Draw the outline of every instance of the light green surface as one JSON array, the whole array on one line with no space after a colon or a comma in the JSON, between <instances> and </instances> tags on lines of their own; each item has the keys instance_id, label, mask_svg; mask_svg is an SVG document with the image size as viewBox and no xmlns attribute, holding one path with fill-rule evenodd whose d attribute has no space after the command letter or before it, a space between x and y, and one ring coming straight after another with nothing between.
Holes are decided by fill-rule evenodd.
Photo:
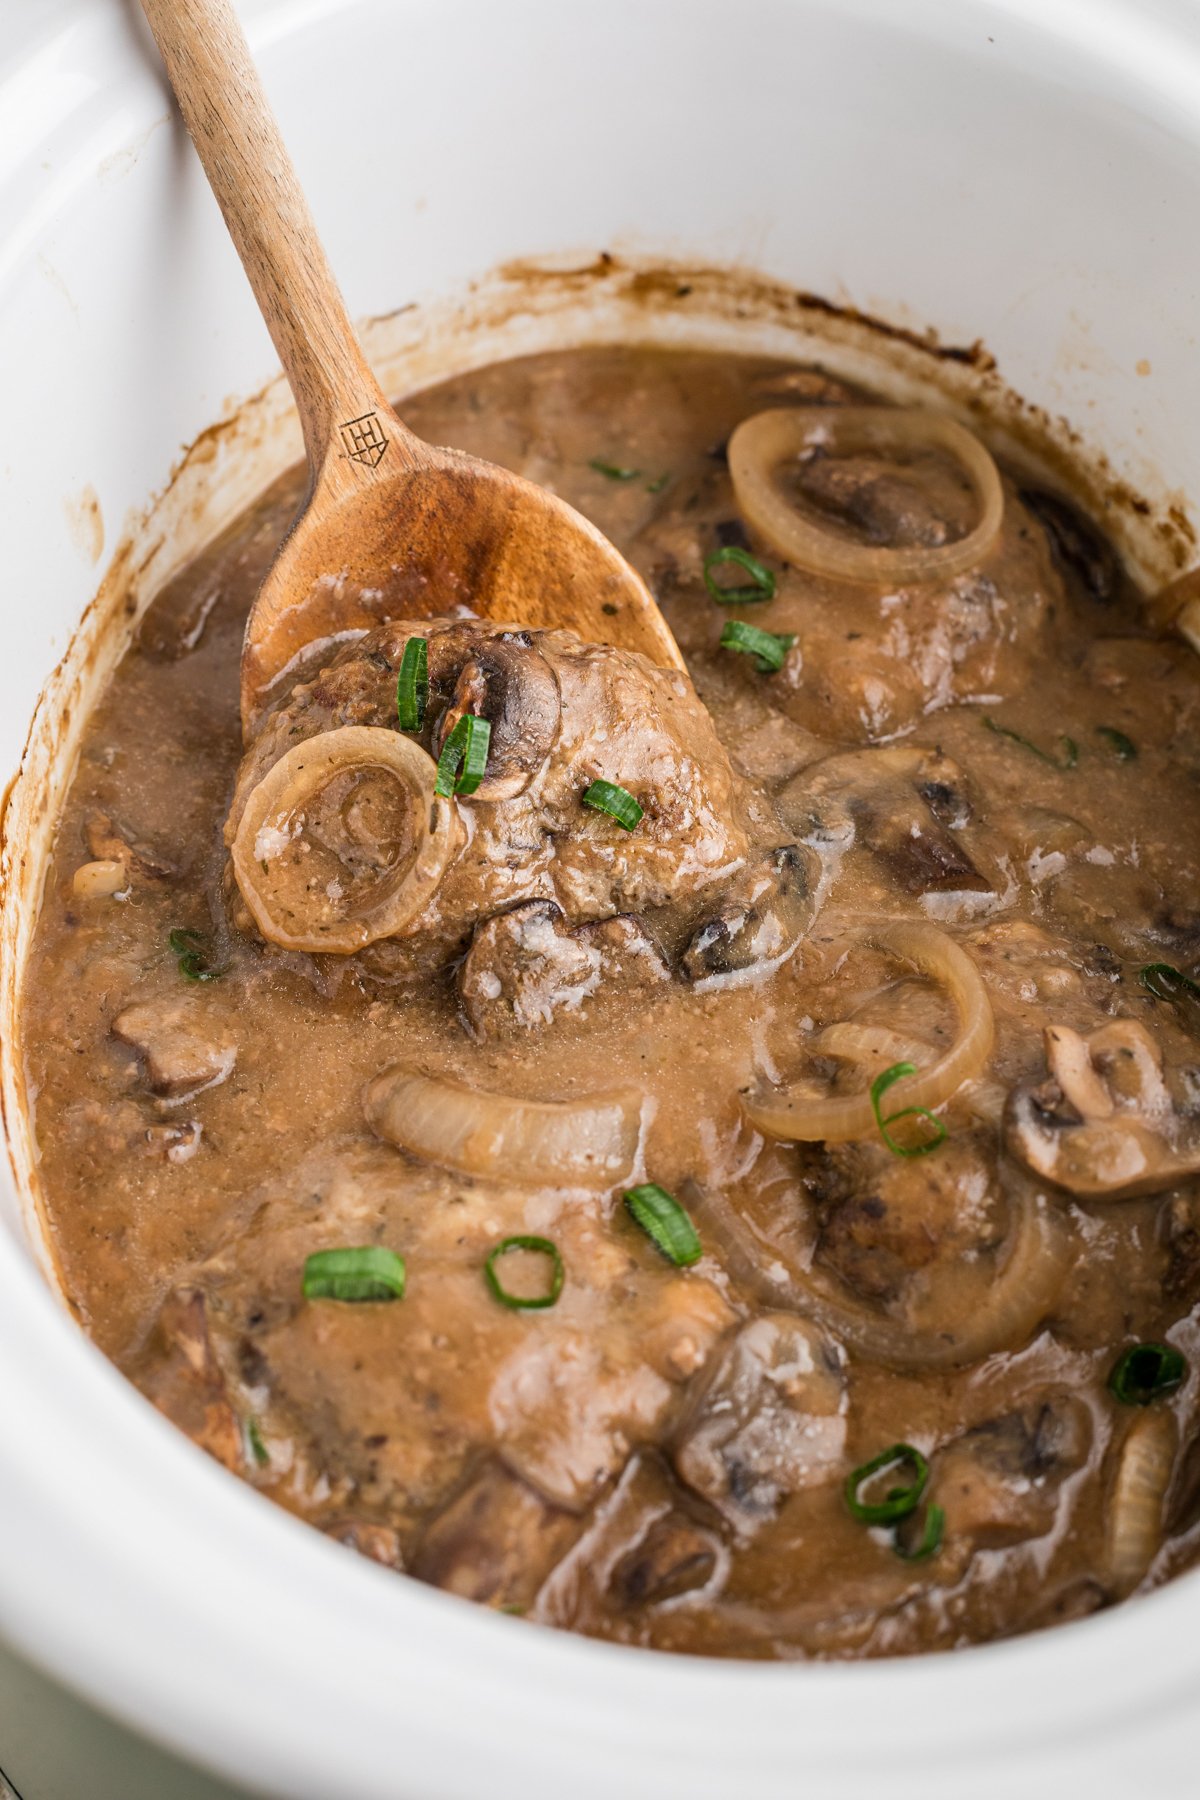
<instances>
[{"instance_id":1,"label":"light green surface","mask_svg":"<svg viewBox=\"0 0 1200 1800\"><path fill-rule=\"evenodd\" d=\"M0 1767L20 1800L252 1800L244 1790L233 1788L180 1763L133 1736L55 1686L0 1644ZM0 1800L7 1800L4 1784L0 1780Z\"/></svg>"}]
</instances>

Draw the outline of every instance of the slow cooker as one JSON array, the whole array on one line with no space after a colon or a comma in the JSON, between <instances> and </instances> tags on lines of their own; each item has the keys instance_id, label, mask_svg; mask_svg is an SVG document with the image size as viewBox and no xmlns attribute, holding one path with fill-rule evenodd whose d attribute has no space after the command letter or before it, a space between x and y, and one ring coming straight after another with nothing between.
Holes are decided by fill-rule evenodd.
<instances>
[{"instance_id":1,"label":"slow cooker","mask_svg":"<svg viewBox=\"0 0 1200 1800\"><path fill-rule=\"evenodd\" d=\"M0 1631L21 1660L0 1662L0 1678L37 1697L8 1715L80 1746L75 1770L11 1739L32 1777L7 1771L23 1799L244 1792L294 1800L609 1800L910 1796L1194 1794L1200 1750L1200 1574L1085 1622L959 1654L865 1665L750 1666L636 1653L508 1622L352 1559L229 1478L151 1410L93 1348L52 1288L13 1021L54 818L86 709L161 579L300 450L267 337L132 0L6 0L0 31L0 465L5 634L0 666L0 769L13 778L3 820L0 1012L6 1161L0 1180ZM395 391L506 353L623 338L809 352L816 341L846 370L886 367L896 389L929 385L1083 458L1131 557L1150 580L1189 564L1199 483L1200 9L1184 0L456 0L240 0L253 49L367 348Z\"/></svg>"}]
</instances>

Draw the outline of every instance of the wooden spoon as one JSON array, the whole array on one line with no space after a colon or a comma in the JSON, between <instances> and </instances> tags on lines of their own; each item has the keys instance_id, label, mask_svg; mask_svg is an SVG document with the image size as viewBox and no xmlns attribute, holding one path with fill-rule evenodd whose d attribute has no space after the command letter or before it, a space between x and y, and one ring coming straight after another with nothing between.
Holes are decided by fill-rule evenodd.
<instances>
[{"instance_id":1,"label":"wooden spoon","mask_svg":"<svg viewBox=\"0 0 1200 1800\"><path fill-rule=\"evenodd\" d=\"M661 666L685 666L672 636L642 580L598 530L571 507L521 477L453 450L432 448L408 430L391 408L364 359L230 0L142 0L180 108L290 382L302 423L309 469L307 497L259 591L248 620L242 658L241 701L243 728L251 731L272 685L316 642L372 626L389 617L422 618L464 607L486 617L522 625L572 627L583 639L639 650Z\"/></svg>"}]
</instances>

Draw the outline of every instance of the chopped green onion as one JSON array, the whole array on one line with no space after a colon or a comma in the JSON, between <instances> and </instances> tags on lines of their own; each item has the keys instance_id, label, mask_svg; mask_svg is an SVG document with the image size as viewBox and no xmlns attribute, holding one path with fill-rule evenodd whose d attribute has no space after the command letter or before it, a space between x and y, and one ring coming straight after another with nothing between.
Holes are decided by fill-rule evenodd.
<instances>
[{"instance_id":1,"label":"chopped green onion","mask_svg":"<svg viewBox=\"0 0 1200 1800\"><path fill-rule=\"evenodd\" d=\"M489 1255L484 1265L485 1277L494 1297L504 1305L515 1310L534 1310L552 1307L560 1296L565 1278L564 1264L556 1246L552 1241L539 1236L518 1235L504 1239ZM549 1286L543 1295L531 1297L516 1296L504 1288L495 1266L500 1259L514 1251L527 1251L547 1257L550 1262Z\"/></svg>"},{"instance_id":2,"label":"chopped green onion","mask_svg":"<svg viewBox=\"0 0 1200 1800\"><path fill-rule=\"evenodd\" d=\"M782 668L787 654L796 641L795 635L769 633L742 621L732 620L725 625L719 641L721 647L754 656L760 673L772 673Z\"/></svg>"},{"instance_id":3,"label":"chopped green onion","mask_svg":"<svg viewBox=\"0 0 1200 1800\"><path fill-rule=\"evenodd\" d=\"M610 815L624 830L633 831L644 815L644 810L632 794L619 785L600 779L592 781L582 796L583 805Z\"/></svg>"},{"instance_id":4,"label":"chopped green onion","mask_svg":"<svg viewBox=\"0 0 1200 1800\"><path fill-rule=\"evenodd\" d=\"M885 1144L896 1155L909 1158L925 1155L937 1148L949 1135L946 1125L929 1109L921 1106L908 1107L885 1118L881 1114L881 1103L884 1093L898 1080L917 1073L916 1066L910 1062L898 1062L882 1072L871 1085L870 1098L877 1127ZM908 1117L920 1117L932 1127L934 1135L913 1145L906 1146L896 1142L890 1134L889 1127Z\"/></svg>"},{"instance_id":5,"label":"chopped green onion","mask_svg":"<svg viewBox=\"0 0 1200 1800\"><path fill-rule=\"evenodd\" d=\"M1112 1369L1108 1381L1109 1389L1122 1404L1144 1406L1174 1391L1182 1385L1187 1375L1187 1363L1182 1354L1172 1346L1158 1343L1142 1343L1131 1346L1124 1351Z\"/></svg>"},{"instance_id":6,"label":"chopped green onion","mask_svg":"<svg viewBox=\"0 0 1200 1800\"><path fill-rule=\"evenodd\" d=\"M255 1463L260 1467L266 1467L270 1461L269 1453L263 1441L257 1420L252 1416L246 1420L245 1431L248 1448Z\"/></svg>"},{"instance_id":7,"label":"chopped green onion","mask_svg":"<svg viewBox=\"0 0 1200 1800\"><path fill-rule=\"evenodd\" d=\"M1148 991L1157 998L1172 1002L1185 999L1200 1002L1200 985L1173 966L1165 963L1154 963L1139 970L1139 978Z\"/></svg>"},{"instance_id":8,"label":"chopped green onion","mask_svg":"<svg viewBox=\"0 0 1200 1800\"><path fill-rule=\"evenodd\" d=\"M703 578L710 596L720 604L736 605L769 601L775 597L776 580L772 571L750 552L738 545L723 545L706 556L703 567ZM723 586L716 581L713 571L723 564L734 564L746 571L751 577L750 584Z\"/></svg>"},{"instance_id":9,"label":"chopped green onion","mask_svg":"<svg viewBox=\"0 0 1200 1800\"><path fill-rule=\"evenodd\" d=\"M623 482L634 480L643 472L639 469L614 464L597 457L589 460L588 466L594 471L612 481Z\"/></svg>"},{"instance_id":10,"label":"chopped green onion","mask_svg":"<svg viewBox=\"0 0 1200 1800\"><path fill-rule=\"evenodd\" d=\"M1136 759L1138 752L1135 744L1125 733L1116 728L1105 726L1097 726L1096 731L1097 735L1105 739L1110 745L1117 759L1123 762Z\"/></svg>"},{"instance_id":11,"label":"chopped green onion","mask_svg":"<svg viewBox=\"0 0 1200 1800\"><path fill-rule=\"evenodd\" d=\"M188 981L203 982L218 979L227 972L228 965L214 967L208 962L205 937L197 931L177 928L170 931L168 935L169 948L177 958L179 971Z\"/></svg>"},{"instance_id":12,"label":"chopped green onion","mask_svg":"<svg viewBox=\"0 0 1200 1800\"><path fill-rule=\"evenodd\" d=\"M476 791L485 773L489 751L491 724L485 718L465 713L457 722L445 742L438 760L435 790L437 796L448 797L452 794L468 795Z\"/></svg>"},{"instance_id":13,"label":"chopped green onion","mask_svg":"<svg viewBox=\"0 0 1200 1800\"><path fill-rule=\"evenodd\" d=\"M653 481L647 484L646 488L646 492L652 495L656 495L664 490L670 479L670 472L665 472Z\"/></svg>"},{"instance_id":14,"label":"chopped green onion","mask_svg":"<svg viewBox=\"0 0 1200 1800\"><path fill-rule=\"evenodd\" d=\"M397 709L400 727L404 731L417 731L423 722L428 692L428 647L425 638L412 638L405 645L397 682Z\"/></svg>"},{"instance_id":15,"label":"chopped green onion","mask_svg":"<svg viewBox=\"0 0 1200 1800\"><path fill-rule=\"evenodd\" d=\"M922 1561L932 1556L940 1547L944 1531L945 1517L944 1509L936 1504L930 1504L926 1512L923 1530L918 1541L909 1549L898 1528L893 1537L893 1549L898 1556L907 1561Z\"/></svg>"},{"instance_id":16,"label":"chopped green onion","mask_svg":"<svg viewBox=\"0 0 1200 1800\"><path fill-rule=\"evenodd\" d=\"M647 1183L625 1192L625 1204L632 1218L669 1260L678 1267L687 1267L697 1262L702 1256L702 1246L688 1213L673 1196L657 1184Z\"/></svg>"},{"instance_id":17,"label":"chopped green onion","mask_svg":"<svg viewBox=\"0 0 1200 1800\"><path fill-rule=\"evenodd\" d=\"M906 1443L897 1443L882 1451L847 1477L844 1489L846 1503L851 1515L861 1523L872 1525L890 1524L905 1518L916 1510L929 1477L929 1463L918 1450ZM871 1503L860 1498L860 1491L885 1470L901 1469L907 1465L913 1472L909 1485L890 1488L880 1502Z\"/></svg>"},{"instance_id":18,"label":"chopped green onion","mask_svg":"<svg viewBox=\"0 0 1200 1800\"><path fill-rule=\"evenodd\" d=\"M313 1253L306 1258L302 1280L302 1292L305 1299L327 1299L346 1302L389 1301L404 1297L406 1282L405 1261L391 1249L380 1246L341 1248Z\"/></svg>"},{"instance_id":19,"label":"chopped green onion","mask_svg":"<svg viewBox=\"0 0 1200 1800\"><path fill-rule=\"evenodd\" d=\"M981 722L985 728L1018 744L1049 766L1064 771L1073 769L1078 762L1079 752L1077 743L1069 736L1061 735L1059 741L1064 748L1061 761L1050 755L1024 736L998 723L989 715L984 714Z\"/></svg>"}]
</instances>

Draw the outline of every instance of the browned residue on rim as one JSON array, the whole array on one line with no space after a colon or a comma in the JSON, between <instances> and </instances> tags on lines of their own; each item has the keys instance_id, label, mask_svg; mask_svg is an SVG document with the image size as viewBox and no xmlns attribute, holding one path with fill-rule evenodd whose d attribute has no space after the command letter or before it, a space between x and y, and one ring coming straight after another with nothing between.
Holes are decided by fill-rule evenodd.
<instances>
[{"instance_id":1,"label":"browned residue on rim","mask_svg":"<svg viewBox=\"0 0 1200 1800\"><path fill-rule=\"evenodd\" d=\"M837 301L742 269L659 261L647 267L603 249L570 265L533 259L507 262L496 272L501 287L487 298L486 323L493 328L524 308L531 293L576 303L591 290L651 313L692 313L699 323L713 319L777 325L828 342L833 365L839 350L868 355L909 382L937 389L973 418L981 431L1005 439L1005 447L1075 498L1152 581L1164 582L1187 566L1196 551L1197 532L1178 494L1169 494L1156 506L1116 472L1107 456L1088 443L1070 421L1024 399L1005 382L992 352L981 339L967 346L944 343L932 329L922 331L865 310L848 301ZM686 328L678 338L687 347Z\"/></svg>"}]
</instances>

